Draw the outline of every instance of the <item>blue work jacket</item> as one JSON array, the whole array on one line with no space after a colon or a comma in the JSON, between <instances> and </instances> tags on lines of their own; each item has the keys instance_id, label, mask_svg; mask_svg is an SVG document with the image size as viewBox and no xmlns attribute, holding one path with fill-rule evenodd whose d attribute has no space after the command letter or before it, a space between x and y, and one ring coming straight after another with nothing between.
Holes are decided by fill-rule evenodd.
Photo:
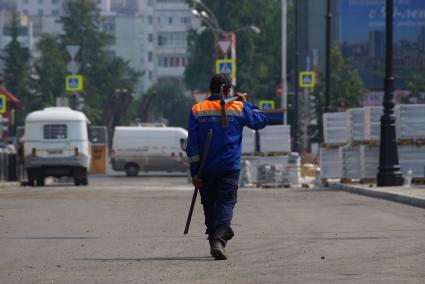
<instances>
[{"instance_id":1,"label":"blue work jacket","mask_svg":"<svg viewBox=\"0 0 425 284\"><path fill-rule=\"evenodd\" d=\"M220 95L212 95L205 100L193 106L190 113L189 122L188 140L186 152L190 162L190 169L192 177L199 175L199 168L204 145L206 141L208 130L212 128L212 137L204 171L204 174L216 173L236 170L240 170L240 160L242 136L243 127L246 126L255 130L264 128L267 124L266 116L258 107L247 102L235 101L225 106L229 126L225 129L221 125L220 100Z\"/></svg>"}]
</instances>

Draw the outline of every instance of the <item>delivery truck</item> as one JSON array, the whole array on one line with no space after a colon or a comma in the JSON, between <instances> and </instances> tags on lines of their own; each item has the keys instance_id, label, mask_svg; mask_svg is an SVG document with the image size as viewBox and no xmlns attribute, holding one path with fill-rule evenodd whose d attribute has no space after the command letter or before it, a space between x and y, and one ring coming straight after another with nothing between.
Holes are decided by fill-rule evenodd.
<instances>
[{"instance_id":1,"label":"delivery truck","mask_svg":"<svg viewBox=\"0 0 425 284\"><path fill-rule=\"evenodd\" d=\"M115 128L113 137L112 158L112 168L116 171L125 171L127 176L137 176L140 171L145 171L187 172L188 168L188 160L185 151L188 133L185 129L177 127L145 127L141 126L129 127L120 126Z\"/></svg>"}]
</instances>

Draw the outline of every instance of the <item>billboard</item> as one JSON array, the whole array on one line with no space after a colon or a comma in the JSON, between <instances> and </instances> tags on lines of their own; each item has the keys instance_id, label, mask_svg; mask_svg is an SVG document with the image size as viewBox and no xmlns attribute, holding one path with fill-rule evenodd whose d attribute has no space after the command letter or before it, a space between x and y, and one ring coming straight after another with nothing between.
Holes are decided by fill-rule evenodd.
<instances>
[{"instance_id":1,"label":"billboard","mask_svg":"<svg viewBox=\"0 0 425 284\"><path fill-rule=\"evenodd\" d=\"M366 88L373 90L382 90L385 71L385 23L386 17L385 0L339 0L339 20L338 39L341 50L350 65L357 69L363 80ZM404 89L414 74L425 74L425 0L394 0L395 5L394 14L394 71L396 79L396 88Z\"/></svg>"}]
</instances>

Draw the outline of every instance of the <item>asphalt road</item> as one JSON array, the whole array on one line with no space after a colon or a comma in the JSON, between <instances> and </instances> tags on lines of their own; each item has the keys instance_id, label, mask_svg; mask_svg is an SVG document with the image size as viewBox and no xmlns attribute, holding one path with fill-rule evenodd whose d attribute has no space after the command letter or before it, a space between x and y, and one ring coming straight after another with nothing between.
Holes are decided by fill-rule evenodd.
<instances>
[{"instance_id":1,"label":"asphalt road","mask_svg":"<svg viewBox=\"0 0 425 284\"><path fill-rule=\"evenodd\" d=\"M228 246L228 261L214 261L209 255L208 244L205 238L200 204L196 209L189 235L182 234L192 192L184 177L156 177L128 178L116 176L92 178L90 187L77 187L66 185L52 185L41 188L18 187L0 188L0 283L264 283L425 283L425 210L409 206L336 191L295 189L239 190L239 202L235 213L234 226L236 236Z\"/></svg>"}]
</instances>

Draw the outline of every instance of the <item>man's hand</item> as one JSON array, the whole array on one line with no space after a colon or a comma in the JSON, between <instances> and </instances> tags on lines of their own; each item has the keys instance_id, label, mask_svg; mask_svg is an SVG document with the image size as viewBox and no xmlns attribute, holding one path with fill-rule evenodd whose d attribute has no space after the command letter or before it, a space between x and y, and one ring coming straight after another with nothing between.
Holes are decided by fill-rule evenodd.
<instances>
[{"instance_id":1,"label":"man's hand","mask_svg":"<svg viewBox=\"0 0 425 284\"><path fill-rule=\"evenodd\" d=\"M248 94L244 93L237 92L236 95L240 101L244 102L248 99L246 99L247 95Z\"/></svg>"},{"instance_id":2,"label":"man's hand","mask_svg":"<svg viewBox=\"0 0 425 284\"><path fill-rule=\"evenodd\" d=\"M203 184L202 179L197 176L193 176L192 179L192 183L195 188L202 188L203 186Z\"/></svg>"}]
</instances>

